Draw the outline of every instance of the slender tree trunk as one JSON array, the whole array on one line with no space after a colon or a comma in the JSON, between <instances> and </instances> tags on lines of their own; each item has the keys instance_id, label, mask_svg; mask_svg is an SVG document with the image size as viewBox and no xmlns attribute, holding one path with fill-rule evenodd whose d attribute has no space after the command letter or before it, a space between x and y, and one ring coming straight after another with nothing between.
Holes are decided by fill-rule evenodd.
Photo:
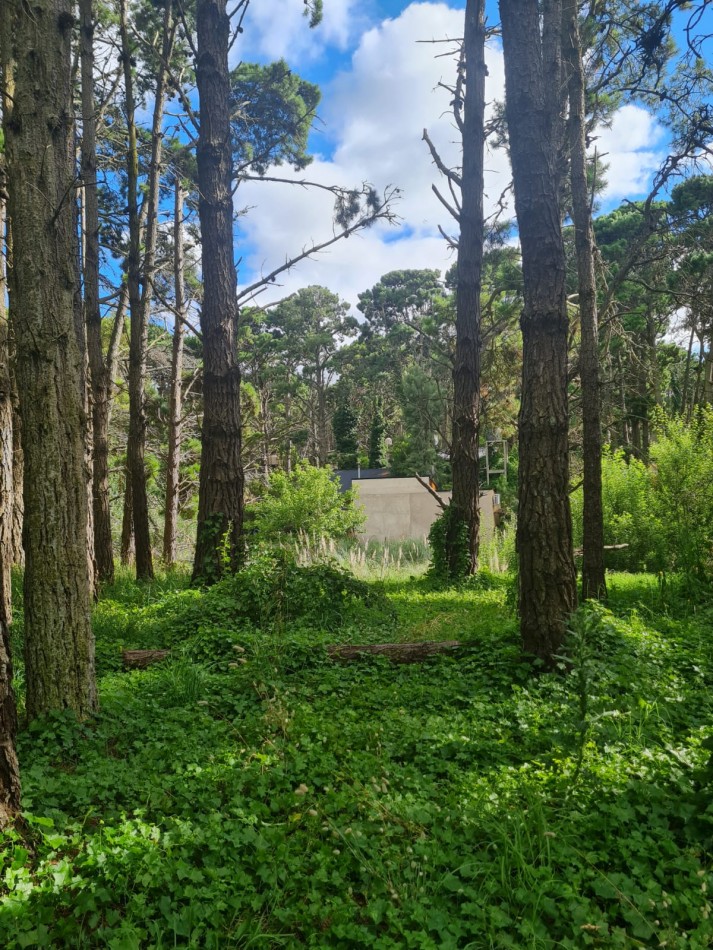
<instances>
[{"instance_id":1,"label":"slender tree trunk","mask_svg":"<svg viewBox=\"0 0 713 950\"><path fill-rule=\"evenodd\" d=\"M138 152L131 49L126 0L120 0L120 25L125 86L126 114L128 134L127 165L127 194L129 233L129 248L127 262L127 275L130 315L129 398L129 426L127 448L127 485L131 485L131 493L136 572L138 579L151 579L153 572L145 460L146 419L145 414L145 388L148 335L148 312L143 308L140 281L140 227L138 203Z\"/></svg>"},{"instance_id":2,"label":"slender tree trunk","mask_svg":"<svg viewBox=\"0 0 713 950\"><path fill-rule=\"evenodd\" d=\"M16 371L22 417L25 470L25 649L28 717L33 718L50 710L71 708L81 717L93 712L97 704L94 670L94 645L90 623L90 592L87 565L87 502L84 456L84 419L80 387L80 357L73 325L74 265L74 169L71 70L72 6L70 0L35 0L30 17L22 0L2 4L15 13L15 87L11 107L4 114L13 245L14 293L13 327L17 348Z\"/></svg>"},{"instance_id":3,"label":"slender tree trunk","mask_svg":"<svg viewBox=\"0 0 713 950\"><path fill-rule=\"evenodd\" d=\"M4 254L2 254L6 231L6 208L3 196L6 191L4 162L0 155L0 616L4 616L9 626L12 618L11 569L14 562L13 532L14 528L14 489L13 470L14 454L13 393L10 358L8 315L6 310L7 282ZM5 24L0 16L0 28Z\"/></svg>"},{"instance_id":4,"label":"slender tree trunk","mask_svg":"<svg viewBox=\"0 0 713 950\"><path fill-rule=\"evenodd\" d=\"M230 25L225 0L197 0L197 29L198 51L196 73L200 107L200 129L197 153L204 289L201 323L204 353L204 401L197 537L193 575L209 582L220 576L223 566L220 554L224 538L230 569L237 569L242 558L244 478L241 457L240 371L237 355L238 308L236 298L237 279L233 248L232 159L230 120L230 86L228 64Z\"/></svg>"},{"instance_id":5,"label":"slender tree trunk","mask_svg":"<svg viewBox=\"0 0 713 950\"><path fill-rule=\"evenodd\" d=\"M7 286L4 259L0 263L0 832L10 823L20 811L20 784L19 767L15 747L17 716L9 633L12 616L11 573L13 561L13 525L14 515L13 492L13 425L12 386L10 368L9 333L5 303ZM5 200L0 197L0 249L5 242ZM0 155L0 196L5 194L4 162ZM2 78L9 84L9 61L2 69ZM0 14L0 34L10 19ZM5 63L4 50L0 50L0 65Z\"/></svg>"},{"instance_id":6,"label":"slender tree trunk","mask_svg":"<svg viewBox=\"0 0 713 950\"><path fill-rule=\"evenodd\" d=\"M713 404L713 323L709 328L707 336L708 338L705 350L705 360L703 380L702 401L708 404Z\"/></svg>"},{"instance_id":7,"label":"slender tree trunk","mask_svg":"<svg viewBox=\"0 0 713 950\"><path fill-rule=\"evenodd\" d=\"M120 545L120 559L122 566L126 567L131 563L134 553L133 517L132 496L132 484L127 472L124 491L122 514L122 525Z\"/></svg>"},{"instance_id":8,"label":"slender tree trunk","mask_svg":"<svg viewBox=\"0 0 713 950\"><path fill-rule=\"evenodd\" d=\"M93 597L96 597L96 564L94 554L94 541L92 501L92 435L89 383L89 366L87 352L86 328L84 318L82 295L82 267L81 248L83 244L81 237L83 233L82 220L83 216L79 200L79 194L75 192L73 201L74 221L74 264L75 276L73 306L73 321L79 355L80 393L83 417L84 451L84 474L87 497L87 557L90 588ZM71 121L74 125L74 114Z\"/></svg>"},{"instance_id":9,"label":"slender tree trunk","mask_svg":"<svg viewBox=\"0 0 713 950\"><path fill-rule=\"evenodd\" d=\"M583 432L583 543L582 598L606 599L606 584L604 560L604 521L602 497L602 447L598 317L594 260L594 235L591 218L588 183L587 179L585 85L578 17L577 0L565 0L563 20L563 53L568 72L570 173L578 278L578 291L581 333L580 362Z\"/></svg>"},{"instance_id":10,"label":"slender tree trunk","mask_svg":"<svg viewBox=\"0 0 713 950\"><path fill-rule=\"evenodd\" d=\"M682 386L681 399L681 407L680 411L682 417L687 414L688 393L690 381L690 374L692 358L693 344L695 336L695 325L692 325L687 351L684 378Z\"/></svg>"},{"instance_id":11,"label":"slender tree trunk","mask_svg":"<svg viewBox=\"0 0 713 950\"><path fill-rule=\"evenodd\" d=\"M21 421L19 411L19 396L14 369L14 352L9 329L13 322L14 302L12 256L12 231L5 202L2 198L2 224L0 228L0 243L4 242L4 257L0 264L0 309L4 309L6 297L8 306L5 318L8 325L7 337L8 361L12 441L11 478L12 490L11 543L11 564L24 566L23 531L24 512L23 489L23 472L24 462L21 441ZM12 107L13 82L11 40L11 22L15 12L7 6L4 10L5 16L0 11L0 67L2 71L2 103L3 115L8 115ZM5 194L7 190L6 171L4 157L0 155L0 193Z\"/></svg>"},{"instance_id":12,"label":"slender tree trunk","mask_svg":"<svg viewBox=\"0 0 713 950\"><path fill-rule=\"evenodd\" d=\"M566 266L559 211L559 171L562 141L561 0L544 0L541 28L539 0L500 0L506 80L506 108L524 280L524 308L520 319L523 338L523 369L519 432L520 455L517 542L519 565L519 599L521 632L524 650L551 666L564 638L568 617L576 607L576 580L573 557L569 491L567 380L568 322L565 285Z\"/></svg>"},{"instance_id":13,"label":"slender tree trunk","mask_svg":"<svg viewBox=\"0 0 713 950\"><path fill-rule=\"evenodd\" d=\"M11 374L13 426L13 501L12 544L12 560L15 565L24 566L23 528L24 518L24 460L22 448L21 432L22 428L19 410L19 396L14 372L12 372L12 358L11 361ZM10 320L12 324L12 303L10 309Z\"/></svg>"},{"instance_id":14,"label":"slender tree trunk","mask_svg":"<svg viewBox=\"0 0 713 950\"><path fill-rule=\"evenodd\" d=\"M103 354L99 297L99 221L96 152L96 122L93 86L94 82L94 44L93 0L79 0L80 28L82 133L81 150L81 166L84 201L84 256L83 261L84 315L87 337L87 347L90 370L93 441L92 466L92 501L95 557L98 581L110 584L114 578L114 563L111 524L109 470L109 446L108 439L110 380Z\"/></svg>"},{"instance_id":15,"label":"slender tree trunk","mask_svg":"<svg viewBox=\"0 0 713 950\"><path fill-rule=\"evenodd\" d=\"M174 322L172 356L168 441L164 534L163 545L163 559L166 565L174 565L176 558L177 528L179 493L179 475L181 447L183 347L184 325L180 318L185 317L184 266L183 218L185 193L180 176L176 174L174 199L174 276L176 317Z\"/></svg>"},{"instance_id":16,"label":"slender tree trunk","mask_svg":"<svg viewBox=\"0 0 713 950\"><path fill-rule=\"evenodd\" d=\"M452 503L467 526L469 557L468 573L473 574L477 571L479 540L479 473L480 347L481 308L480 303L484 233L483 206L484 115L485 109L485 0L469 0L466 6L463 57L466 86L463 113L463 158L457 276L456 344L453 377L454 390L452 440L452 468L453 484Z\"/></svg>"},{"instance_id":17,"label":"slender tree trunk","mask_svg":"<svg viewBox=\"0 0 713 950\"><path fill-rule=\"evenodd\" d=\"M317 417L316 422L316 433L317 443L316 450L319 466L323 467L327 464L328 454L328 428L326 390L324 375L324 366L320 361L320 350L316 354Z\"/></svg>"},{"instance_id":18,"label":"slender tree trunk","mask_svg":"<svg viewBox=\"0 0 713 950\"><path fill-rule=\"evenodd\" d=\"M687 417L687 422L690 422L694 411L701 401L702 374L705 357L705 342L703 332L698 332L699 348L699 356L696 370L696 374L692 401L689 410Z\"/></svg>"}]
</instances>

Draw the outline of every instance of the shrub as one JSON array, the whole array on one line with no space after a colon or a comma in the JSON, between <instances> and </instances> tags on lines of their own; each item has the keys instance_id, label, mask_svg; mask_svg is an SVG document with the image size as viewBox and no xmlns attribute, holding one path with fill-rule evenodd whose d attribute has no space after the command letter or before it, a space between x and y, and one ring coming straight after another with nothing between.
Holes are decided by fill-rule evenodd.
<instances>
[{"instance_id":1,"label":"shrub","mask_svg":"<svg viewBox=\"0 0 713 950\"><path fill-rule=\"evenodd\" d=\"M290 473L276 471L271 475L265 494L253 507L253 523L256 539L267 544L278 544L287 537L292 539L301 535L313 538L342 538L352 533L364 523L365 516L357 504L356 492L352 489L341 493L338 479L329 468L317 468L303 461Z\"/></svg>"},{"instance_id":2,"label":"shrub","mask_svg":"<svg viewBox=\"0 0 713 950\"><path fill-rule=\"evenodd\" d=\"M622 449L605 452L602 461L602 472L605 545L628 544L628 549L606 552L607 567L616 570L638 571L642 570L659 571L667 567L666 545L653 492L650 472L642 461L632 458L627 460ZM571 496L574 540L575 549L582 546L582 529L583 495L581 487Z\"/></svg>"},{"instance_id":3,"label":"shrub","mask_svg":"<svg viewBox=\"0 0 713 950\"><path fill-rule=\"evenodd\" d=\"M361 607L385 607L386 600L374 587L332 562L298 566L287 551L262 555L237 574L227 577L206 594L206 598L228 599L232 604L232 614L260 626L277 625L298 622L311 626L336 628L351 620Z\"/></svg>"},{"instance_id":4,"label":"shrub","mask_svg":"<svg viewBox=\"0 0 713 950\"><path fill-rule=\"evenodd\" d=\"M112 650L117 658L122 647L141 648L173 648L184 645L192 659L200 661L234 659L234 645L252 637L256 628L271 629L294 623L331 630L359 620L367 610L370 622L384 623L390 616L386 599L379 590L334 563L320 563L304 566L297 564L287 551L262 552L237 574L226 576L207 590L191 590L170 594L161 601L136 611L120 633L116 631L111 642L102 645L102 655Z\"/></svg>"},{"instance_id":5,"label":"shrub","mask_svg":"<svg viewBox=\"0 0 713 950\"><path fill-rule=\"evenodd\" d=\"M469 562L469 546L467 525L454 506L449 504L431 526L428 537L433 559L428 574L433 580L443 583L455 583L465 578L468 574Z\"/></svg>"},{"instance_id":6,"label":"shrub","mask_svg":"<svg viewBox=\"0 0 713 950\"><path fill-rule=\"evenodd\" d=\"M668 567L698 581L711 578L713 542L713 409L707 408L700 412L695 421L688 425L681 419L660 417L655 428L657 438L650 451L652 464L650 471L654 511L668 555Z\"/></svg>"}]
</instances>

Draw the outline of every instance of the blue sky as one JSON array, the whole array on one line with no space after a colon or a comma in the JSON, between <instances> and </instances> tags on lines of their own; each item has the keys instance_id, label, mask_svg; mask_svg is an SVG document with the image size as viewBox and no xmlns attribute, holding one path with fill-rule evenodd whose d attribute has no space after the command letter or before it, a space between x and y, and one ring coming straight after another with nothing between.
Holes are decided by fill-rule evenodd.
<instances>
[{"instance_id":1,"label":"blue sky","mask_svg":"<svg viewBox=\"0 0 713 950\"><path fill-rule=\"evenodd\" d=\"M280 175L352 186L366 180L381 189L391 184L403 190L396 210L403 220L401 229L381 225L337 245L316 260L303 262L260 299L264 302L311 283L323 284L355 304L357 293L372 286L386 271L407 267L433 267L444 271L453 259L438 231L439 223L452 232L451 222L430 188L440 180L421 137L425 127L449 164L458 164L457 138L448 111L448 96L437 84L452 78L451 60L433 56L443 49L417 41L461 35L464 2L404 2L400 0L325 0L324 22L311 32L302 15L302 0L252 0L236 59L265 61L283 56L295 70L322 88L321 125L310 138L316 160L304 174L281 168ZM331 198L327 195L285 185L247 183L238 190L237 207L251 209L241 221L239 281L243 286L331 232ZM639 106L627 105L615 116L611 129L602 129L596 146L610 164L605 208L646 193L652 175L665 155L666 135L656 119ZM502 152L486 154L486 207L492 207L510 179L506 156ZM488 52L489 79L485 94L490 101L503 99L502 55L496 44ZM497 3L488 3L489 17L497 19Z\"/></svg>"}]
</instances>

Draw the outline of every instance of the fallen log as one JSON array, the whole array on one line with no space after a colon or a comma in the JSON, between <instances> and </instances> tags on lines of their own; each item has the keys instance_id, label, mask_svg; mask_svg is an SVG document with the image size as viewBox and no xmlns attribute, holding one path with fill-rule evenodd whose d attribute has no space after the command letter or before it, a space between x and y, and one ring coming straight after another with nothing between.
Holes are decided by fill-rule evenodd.
<instances>
[{"instance_id":1,"label":"fallen log","mask_svg":"<svg viewBox=\"0 0 713 950\"><path fill-rule=\"evenodd\" d=\"M428 641L360 645L350 644L327 645L327 652L330 658L345 662L356 660L365 655L377 655L384 656L395 663L412 663L421 662L430 656L441 654L452 654L461 648L461 642L453 640L445 641Z\"/></svg>"},{"instance_id":2,"label":"fallen log","mask_svg":"<svg viewBox=\"0 0 713 950\"><path fill-rule=\"evenodd\" d=\"M151 665L161 662L170 656L170 650L155 650L126 650L122 651L123 664L126 669L143 669Z\"/></svg>"},{"instance_id":3,"label":"fallen log","mask_svg":"<svg viewBox=\"0 0 713 950\"><path fill-rule=\"evenodd\" d=\"M462 645L459 641L449 640L445 641L428 641L374 644L333 644L326 647L329 657L335 660L346 662L354 661L365 655L381 655L396 663L412 663L421 662L430 656L442 654L451 654L459 650ZM167 659L171 654L169 650L125 650L121 652L125 669L143 669Z\"/></svg>"}]
</instances>

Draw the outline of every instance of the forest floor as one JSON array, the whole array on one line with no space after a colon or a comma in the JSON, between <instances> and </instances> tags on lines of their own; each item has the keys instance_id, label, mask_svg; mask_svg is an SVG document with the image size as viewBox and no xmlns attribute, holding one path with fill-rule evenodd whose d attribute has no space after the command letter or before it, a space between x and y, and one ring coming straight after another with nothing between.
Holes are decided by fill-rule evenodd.
<instances>
[{"instance_id":1,"label":"forest floor","mask_svg":"<svg viewBox=\"0 0 713 950\"><path fill-rule=\"evenodd\" d=\"M265 566L252 574L251 589L228 583L205 593L188 590L180 572L145 587L123 580L105 592L94 613L102 713L87 724L62 715L24 729L19 741L27 831L7 834L0 854L0 947L82 948L406 948L713 947L711 835L713 782L707 768L713 731L713 606L690 605L650 576L612 575L610 608L578 613L560 672L535 675L520 655L510 578L486 576L468 589L439 591L405 572L363 586L315 568L276 586ZM343 665L326 658L325 643L457 639L467 645L461 654L400 666L376 656ZM124 672L119 651L123 648L171 647L172 659L145 671Z\"/></svg>"}]
</instances>

